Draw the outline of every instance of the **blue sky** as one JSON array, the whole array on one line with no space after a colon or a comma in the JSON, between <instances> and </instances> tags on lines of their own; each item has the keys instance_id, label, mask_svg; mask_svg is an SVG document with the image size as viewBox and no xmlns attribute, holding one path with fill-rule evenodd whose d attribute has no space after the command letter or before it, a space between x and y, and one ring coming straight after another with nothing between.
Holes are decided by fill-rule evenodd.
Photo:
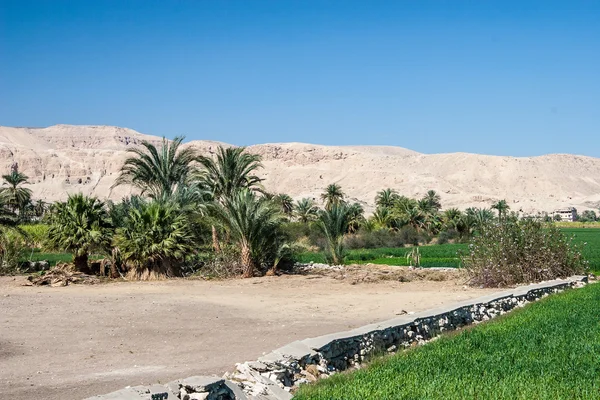
<instances>
[{"instance_id":1,"label":"blue sky","mask_svg":"<svg viewBox=\"0 0 600 400\"><path fill-rule=\"evenodd\" d=\"M369 144L396 145L427 153L458 151L520 156L553 153L574 153L600 157L600 1L381 1L207 0L197 1L139 0L0 1L0 126L46 126L59 123L120 125L150 134L225 141L239 145L294 141L327 144Z\"/></svg>"}]
</instances>

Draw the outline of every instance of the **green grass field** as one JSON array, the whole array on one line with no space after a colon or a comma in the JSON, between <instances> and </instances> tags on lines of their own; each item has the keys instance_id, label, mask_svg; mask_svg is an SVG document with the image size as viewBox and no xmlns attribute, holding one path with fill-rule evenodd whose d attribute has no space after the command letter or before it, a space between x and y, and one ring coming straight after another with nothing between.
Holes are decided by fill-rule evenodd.
<instances>
[{"instance_id":1,"label":"green grass field","mask_svg":"<svg viewBox=\"0 0 600 400\"><path fill-rule=\"evenodd\" d=\"M371 263L388 265L405 266L409 265L405 254L410 251L410 247L404 248L389 248L348 250L346 260L347 264ZM442 245L431 245L419 247L422 267L458 267L460 263L458 252L467 250L468 244L444 244ZM560 228L566 235L574 238L574 243L585 244L583 250L584 257L590 262L590 269L600 275L600 229L576 228ZM311 262L325 263L325 258L322 253L315 253L308 252L297 255L296 262Z\"/></svg>"},{"instance_id":2,"label":"green grass field","mask_svg":"<svg viewBox=\"0 0 600 400\"><path fill-rule=\"evenodd\" d=\"M492 321L441 338L427 345L374 361L363 370L335 375L316 384L302 386L294 400L375 399L484 399L488 400L513 399L600 399L600 283L580 289L568 291L545 299Z\"/></svg>"}]
</instances>

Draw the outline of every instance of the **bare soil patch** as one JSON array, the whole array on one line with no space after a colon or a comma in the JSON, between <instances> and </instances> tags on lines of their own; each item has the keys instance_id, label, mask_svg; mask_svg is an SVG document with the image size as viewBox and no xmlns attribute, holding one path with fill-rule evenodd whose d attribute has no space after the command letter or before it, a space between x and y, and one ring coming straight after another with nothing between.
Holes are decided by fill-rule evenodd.
<instances>
[{"instance_id":1,"label":"bare soil patch","mask_svg":"<svg viewBox=\"0 0 600 400\"><path fill-rule=\"evenodd\" d=\"M464 287L464 278L454 272L432 280L388 278L394 269L362 266L344 274L334 271L318 274L280 276L227 281L175 280L156 282L119 282L96 285L71 285L64 287L25 287L25 277L0 277L0 395L15 400L34 398L76 400L133 385L162 382L198 374L220 374L232 369L235 363L255 359L264 353L292 341L348 329L391 318L404 312L418 311L486 294L491 291Z\"/></svg>"}]
</instances>

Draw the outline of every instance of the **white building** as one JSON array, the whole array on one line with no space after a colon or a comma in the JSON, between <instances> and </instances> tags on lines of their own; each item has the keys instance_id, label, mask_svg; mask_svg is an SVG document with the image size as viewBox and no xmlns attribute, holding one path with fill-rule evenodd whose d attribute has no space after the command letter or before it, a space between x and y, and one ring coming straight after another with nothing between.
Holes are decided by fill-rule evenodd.
<instances>
[{"instance_id":1,"label":"white building","mask_svg":"<svg viewBox=\"0 0 600 400\"><path fill-rule=\"evenodd\" d=\"M577 212L576 208L572 207L569 207L565 208L556 210L550 214L549 215L554 219L555 215L559 215L562 221L574 222L577 218Z\"/></svg>"}]
</instances>

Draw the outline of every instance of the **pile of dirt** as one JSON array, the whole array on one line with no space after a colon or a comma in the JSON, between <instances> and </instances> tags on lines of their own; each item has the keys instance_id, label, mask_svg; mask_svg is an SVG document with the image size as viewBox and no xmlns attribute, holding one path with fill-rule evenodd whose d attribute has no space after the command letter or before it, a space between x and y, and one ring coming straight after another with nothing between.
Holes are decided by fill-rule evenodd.
<instances>
[{"instance_id":1,"label":"pile of dirt","mask_svg":"<svg viewBox=\"0 0 600 400\"><path fill-rule=\"evenodd\" d=\"M33 275L29 276L26 285L31 286L41 286L48 285L52 287L65 286L72 284L96 284L101 281L96 276L90 275L77 271L72 264L66 264L58 264L53 268L44 274L42 275Z\"/></svg>"},{"instance_id":2,"label":"pile of dirt","mask_svg":"<svg viewBox=\"0 0 600 400\"><path fill-rule=\"evenodd\" d=\"M388 266L373 264L353 264L353 265L326 267L300 268L299 273L303 274L325 276L338 280L348 281L352 284L367 283L374 283L382 281L397 281L401 282L424 281L452 281L465 284L468 278L464 270L453 268L415 268L395 266Z\"/></svg>"}]
</instances>

